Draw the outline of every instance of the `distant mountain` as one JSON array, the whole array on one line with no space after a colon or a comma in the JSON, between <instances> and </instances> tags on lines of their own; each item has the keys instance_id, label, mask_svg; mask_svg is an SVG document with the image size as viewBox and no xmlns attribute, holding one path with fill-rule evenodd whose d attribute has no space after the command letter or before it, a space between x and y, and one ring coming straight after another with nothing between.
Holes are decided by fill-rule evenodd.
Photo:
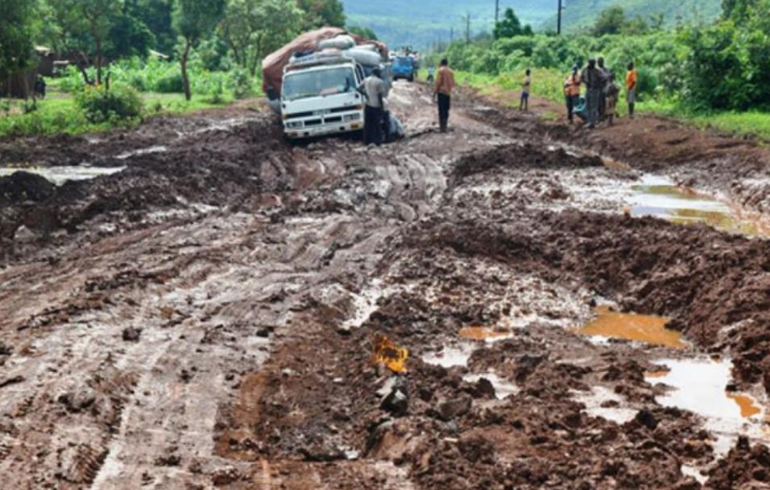
<instances>
[{"instance_id":1,"label":"distant mountain","mask_svg":"<svg viewBox=\"0 0 770 490\"><path fill-rule=\"evenodd\" d=\"M472 33L490 32L494 22L495 0L342 0L348 19L348 24L370 27L385 41L392 47L407 45L424 48L441 39L447 42L453 28L455 39L465 36L466 25L462 17L470 12ZM536 27L556 11L556 0L500 0L501 11L506 7L512 7L520 18Z\"/></svg>"},{"instance_id":2,"label":"distant mountain","mask_svg":"<svg viewBox=\"0 0 770 490\"><path fill-rule=\"evenodd\" d=\"M614 5L620 5L624 10L627 17L640 16L645 19L663 13L665 25L670 26L682 22L686 23L693 22L699 23L712 21L717 18L721 11L722 0L564 0L565 7L563 15L563 21L566 31L572 31L591 26L599 13L604 9ZM555 25L556 15L551 15L544 25Z\"/></svg>"},{"instance_id":3,"label":"distant mountain","mask_svg":"<svg viewBox=\"0 0 770 490\"><path fill-rule=\"evenodd\" d=\"M392 47L410 45L424 49L439 40L448 41L453 30L455 39L464 37L466 28L463 16L470 12L472 33L489 32L493 28L495 0L342 0L349 20L349 25L359 25L371 28ZM679 18L686 22L695 20L710 21L719 15L721 0L565 0L564 27L567 31L591 25L600 11L614 4L622 5L629 16L640 15L644 17L657 13L663 13L667 25L675 24ZM555 30L556 20L557 0L500 0L501 11L511 6L523 22L531 24L536 30Z\"/></svg>"}]
</instances>

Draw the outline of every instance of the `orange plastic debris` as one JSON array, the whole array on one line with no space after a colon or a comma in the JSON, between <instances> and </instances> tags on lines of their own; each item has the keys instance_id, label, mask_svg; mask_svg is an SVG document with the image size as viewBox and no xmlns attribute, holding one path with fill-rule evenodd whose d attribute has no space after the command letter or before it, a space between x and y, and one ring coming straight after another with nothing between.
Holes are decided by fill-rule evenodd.
<instances>
[{"instance_id":1,"label":"orange plastic debris","mask_svg":"<svg viewBox=\"0 0 770 490\"><path fill-rule=\"evenodd\" d=\"M401 374L406 373L406 361L409 355L408 349L402 348L391 342L386 336L381 335L375 343L375 353L374 351L375 362L383 365L395 373Z\"/></svg>"}]
</instances>

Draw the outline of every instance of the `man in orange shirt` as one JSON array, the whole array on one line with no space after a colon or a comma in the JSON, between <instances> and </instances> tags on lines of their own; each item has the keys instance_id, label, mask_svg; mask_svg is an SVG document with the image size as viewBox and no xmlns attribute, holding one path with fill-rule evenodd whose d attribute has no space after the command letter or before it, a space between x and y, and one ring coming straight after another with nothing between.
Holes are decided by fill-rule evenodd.
<instances>
[{"instance_id":1,"label":"man in orange shirt","mask_svg":"<svg viewBox=\"0 0 770 490\"><path fill-rule=\"evenodd\" d=\"M441 133L447 132L449 115L451 104L451 96L452 92L455 87L455 80L453 71L448 67L448 61L445 57L441 61L434 87L434 100L438 99L439 119Z\"/></svg>"},{"instance_id":2,"label":"man in orange shirt","mask_svg":"<svg viewBox=\"0 0 770 490\"><path fill-rule=\"evenodd\" d=\"M578 105L580 96L581 85L580 76L578 72L579 67L576 63L573 67L572 74L568 76L564 83L564 91L567 108L569 122L572 123L574 118L574 108Z\"/></svg>"},{"instance_id":3,"label":"man in orange shirt","mask_svg":"<svg viewBox=\"0 0 770 490\"><path fill-rule=\"evenodd\" d=\"M637 83L638 75L633 62L628 64L628 69L626 77L627 100L629 111L629 115L632 120L634 117L634 112L636 100Z\"/></svg>"}]
</instances>

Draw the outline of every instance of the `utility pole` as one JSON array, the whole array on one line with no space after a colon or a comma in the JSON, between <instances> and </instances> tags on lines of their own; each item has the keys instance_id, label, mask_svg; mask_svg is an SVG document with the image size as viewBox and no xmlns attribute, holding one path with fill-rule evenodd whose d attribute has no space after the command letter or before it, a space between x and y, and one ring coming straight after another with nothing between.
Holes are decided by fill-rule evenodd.
<instances>
[{"instance_id":1,"label":"utility pole","mask_svg":"<svg viewBox=\"0 0 770 490\"><path fill-rule=\"evenodd\" d=\"M454 40L454 26L450 27L450 44L452 44Z\"/></svg>"},{"instance_id":2,"label":"utility pole","mask_svg":"<svg viewBox=\"0 0 770 490\"><path fill-rule=\"evenodd\" d=\"M499 21L500 3L499 5L500 0L495 0L495 27Z\"/></svg>"},{"instance_id":3,"label":"utility pole","mask_svg":"<svg viewBox=\"0 0 770 490\"><path fill-rule=\"evenodd\" d=\"M557 35L561 35L562 27L562 12L564 8L563 5L563 0L558 0L558 5L557 26Z\"/></svg>"},{"instance_id":4,"label":"utility pole","mask_svg":"<svg viewBox=\"0 0 770 490\"><path fill-rule=\"evenodd\" d=\"M467 12L464 18L466 25L466 43L470 43L470 32L471 16L470 12Z\"/></svg>"}]
</instances>

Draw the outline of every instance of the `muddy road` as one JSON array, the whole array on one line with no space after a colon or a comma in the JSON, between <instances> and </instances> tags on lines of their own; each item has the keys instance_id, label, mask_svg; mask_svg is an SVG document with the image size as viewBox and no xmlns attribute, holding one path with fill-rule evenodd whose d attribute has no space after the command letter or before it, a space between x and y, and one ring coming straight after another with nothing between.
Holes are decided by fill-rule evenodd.
<instances>
[{"instance_id":1,"label":"muddy road","mask_svg":"<svg viewBox=\"0 0 770 490\"><path fill-rule=\"evenodd\" d=\"M505 108L505 98L464 93L457 101L450 134L438 134L429 95L418 84L397 84L390 104L407 126L408 138L376 149L342 138L291 146L282 141L277 121L260 106L227 108L184 117L154 119L135 131L87 137L58 137L0 141L0 466L4 488L25 489L309 489L770 489L770 246L767 216L770 193L770 157L757 144L685 128L649 117L592 133Z\"/></svg>"}]
</instances>

